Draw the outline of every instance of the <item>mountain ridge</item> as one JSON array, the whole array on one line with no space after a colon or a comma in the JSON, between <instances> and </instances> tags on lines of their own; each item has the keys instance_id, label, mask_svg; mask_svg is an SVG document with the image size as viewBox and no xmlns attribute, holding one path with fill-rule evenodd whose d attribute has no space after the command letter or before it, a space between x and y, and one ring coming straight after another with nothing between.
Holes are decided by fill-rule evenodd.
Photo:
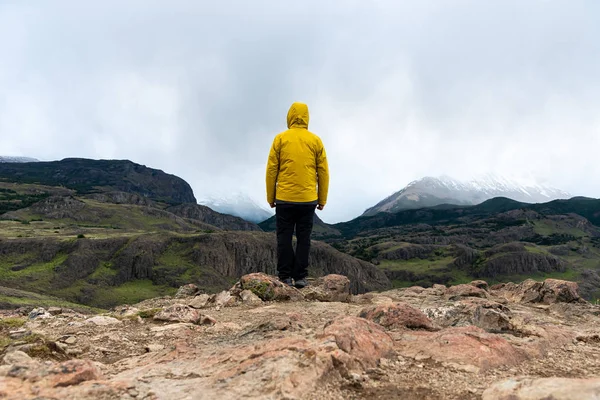
<instances>
[{"instance_id":1,"label":"mountain ridge","mask_svg":"<svg viewBox=\"0 0 600 400\"><path fill-rule=\"evenodd\" d=\"M494 175L490 174L466 181L457 180L447 176L435 177L428 176L412 182L402 189L385 198L374 206L367 209L361 216L371 216L381 212L395 212L407 209L413 209L436 206L441 204L474 205L495 197L505 197L526 203L541 203L561 198L571 198L570 194L561 190L533 183L522 183Z\"/></svg>"}]
</instances>

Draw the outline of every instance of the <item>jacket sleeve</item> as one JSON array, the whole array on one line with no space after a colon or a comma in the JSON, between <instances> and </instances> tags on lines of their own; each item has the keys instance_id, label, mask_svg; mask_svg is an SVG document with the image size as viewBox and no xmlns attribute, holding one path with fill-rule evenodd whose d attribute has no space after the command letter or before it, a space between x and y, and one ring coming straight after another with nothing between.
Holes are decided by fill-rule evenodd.
<instances>
[{"instance_id":1,"label":"jacket sleeve","mask_svg":"<svg viewBox=\"0 0 600 400\"><path fill-rule=\"evenodd\" d=\"M329 170L325 148L319 139L319 151L317 155L317 167L318 189L318 204L325 205L327 201L329 185Z\"/></svg>"},{"instance_id":2,"label":"jacket sleeve","mask_svg":"<svg viewBox=\"0 0 600 400\"><path fill-rule=\"evenodd\" d=\"M270 204L274 203L276 198L276 186L279 170L279 141L277 136L273 142L269 155L267 164L266 175L266 180L267 202Z\"/></svg>"}]
</instances>

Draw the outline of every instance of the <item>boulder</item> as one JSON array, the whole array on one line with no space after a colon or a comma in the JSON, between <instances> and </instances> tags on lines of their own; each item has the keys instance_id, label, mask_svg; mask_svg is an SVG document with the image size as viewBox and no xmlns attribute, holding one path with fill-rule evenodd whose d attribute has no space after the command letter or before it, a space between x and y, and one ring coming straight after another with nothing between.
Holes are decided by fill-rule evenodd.
<instances>
[{"instance_id":1,"label":"boulder","mask_svg":"<svg viewBox=\"0 0 600 400\"><path fill-rule=\"evenodd\" d=\"M579 295L579 290L577 282L553 279L547 279L543 282L538 282L531 279L527 279L519 284L510 283L498 285L494 285L492 288L496 295L503 297L510 301L521 303L540 303L547 304L562 303L585 302Z\"/></svg>"},{"instance_id":2,"label":"boulder","mask_svg":"<svg viewBox=\"0 0 600 400\"><path fill-rule=\"evenodd\" d=\"M187 304L189 306L196 309L201 309L207 307L209 299L211 298L211 296L207 294L201 294L192 298Z\"/></svg>"},{"instance_id":3,"label":"boulder","mask_svg":"<svg viewBox=\"0 0 600 400\"><path fill-rule=\"evenodd\" d=\"M54 316L59 315L63 313L63 309L59 307L49 307L48 309L48 313Z\"/></svg>"},{"instance_id":4,"label":"boulder","mask_svg":"<svg viewBox=\"0 0 600 400\"><path fill-rule=\"evenodd\" d=\"M229 307L237 305L237 298L231 295L231 293L227 291L223 291L219 293L212 295L207 302L207 306L224 307Z\"/></svg>"},{"instance_id":5,"label":"boulder","mask_svg":"<svg viewBox=\"0 0 600 400\"><path fill-rule=\"evenodd\" d=\"M197 285L193 284L190 283L179 288L175 295L176 298L180 298L184 297L195 296L199 291L199 289Z\"/></svg>"},{"instance_id":6,"label":"boulder","mask_svg":"<svg viewBox=\"0 0 600 400\"><path fill-rule=\"evenodd\" d=\"M499 332L512 330L513 327L511 323L509 315L503 311L503 308L499 307L490 307L487 305L480 305L475 310L473 317L473 324L489 332Z\"/></svg>"},{"instance_id":7,"label":"boulder","mask_svg":"<svg viewBox=\"0 0 600 400\"><path fill-rule=\"evenodd\" d=\"M539 378L520 377L516 378L511 378L494 384L489 388L483 392L482 400L538 400L542 399L563 400L591 400L600 398L600 378L588 378L584 379L562 378L555 377L547 378Z\"/></svg>"},{"instance_id":8,"label":"boulder","mask_svg":"<svg viewBox=\"0 0 600 400\"><path fill-rule=\"evenodd\" d=\"M253 291L247 290L243 290L239 295L240 298L243 303L249 305L258 305L263 303L262 299L252 292Z\"/></svg>"},{"instance_id":9,"label":"boulder","mask_svg":"<svg viewBox=\"0 0 600 400\"><path fill-rule=\"evenodd\" d=\"M487 282L482 280L476 280L469 283L469 284L478 288L482 289L486 291L489 291L489 286Z\"/></svg>"},{"instance_id":10,"label":"boulder","mask_svg":"<svg viewBox=\"0 0 600 400\"><path fill-rule=\"evenodd\" d=\"M30 364L33 360L29 355L22 351L15 350L6 354L3 359L3 363L9 365L20 365L18 366Z\"/></svg>"},{"instance_id":11,"label":"boulder","mask_svg":"<svg viewBox=\"0 0 600 400\"><path fill-rule=\"evenodd\" d=\"M486 291L478 287L474 286L470 284L458 284L460 285L452 286L447 289L445 295L447 299L451 300L455 300L459 299L463 297L471 297L488 298L488 295Z\"/></svg>"},{"instance_id":12,"label":"boulder","mask_svg":"<svg viewBox=\"0 0 600 400\"><path fill-rule=\"evenodd\" d=\"M304 296L308 300L315 300L325 302L349 302L351 297L350 290L350 280L344 276L335 274L331 274L317 279L315 283L301 290Z\"/></svg>"},{"instance_id":13,"label":"boulder","mask_svg":"<svg viewBox=\"0 0 600 400\"><path fill-rule=\"evenodd\" d=\"M416 329L435 330L433 323L423 312L405 303L397 303L393 304L384 304L367 307L362 310L358 316L374 322L388 329L398 329L403 328Z\"/></svg>"},{"instance_id":14,"label":"boulder","mask_svg":"<svg viewBox=\"0 0 600 400\"><path fill-rule=\"evenodd\" d=\"M463 367L469 366L474 370L485 370L501 366L514 366L525 360L526 356L517 350L503 338L498 335L490 334L475 326L447 328L437 332L413 331L408 331L401 336L400 340L396 341L400 354L411 357L421 359L430 358L439 362L444 362Z\"/></svg>"},{"instance_id":15,"label":"boulder","mask_svg":"<svg viewBox=\"0 0 600 400\"><path fill-rule=\"evenodd\" d=\"M239 285L239 290L249 290L260 298L265 301L299 301L304 300L304 297L300 291L281 282L277 278L261 273L254 273L243 276L240 280Z\"/></svg>"},{"instance_id":16,"label":"boulder","mask_svg":"<svg viewBox=\"0 0 600 400\"><path fill-rule=\"evenodd\" d=\"M28 318L31 319L43 319L52 318L52 316L48 311L41 307L37 308L35 308L28 314Z\"/></svg>"},{"instance_id":17,"label":"boulder","mask_svg":"<svg viewBox=\"0 0 600 400\"><path fill-rule=\"evenodd\" d=\"M349 370L356 369L364 369L377 366L381 358L390 358L394 353L393 340L380 326L363 318L353 317L342 317L334 320L326 324L320 338L325 339L330 338L334 341L338 348L351 357L351 359L339 354L337 360L345 365L345 368ZM336 358L336 354L332 357Z\"/></svg>"}]
</instances>

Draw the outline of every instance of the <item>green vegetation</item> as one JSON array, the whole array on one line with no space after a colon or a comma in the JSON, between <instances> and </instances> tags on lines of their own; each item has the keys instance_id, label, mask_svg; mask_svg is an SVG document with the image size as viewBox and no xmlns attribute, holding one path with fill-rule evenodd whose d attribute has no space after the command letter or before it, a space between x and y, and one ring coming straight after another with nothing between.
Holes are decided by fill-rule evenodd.
<instances>
[{"instance_id":1,"label":"green vegetation","mask_svg":"<svg viewBox=\"0 0 600 400\"><path fill-rule=\"evenodd\" d=\"M8 330L22 327L25 324L26 320L25 318L10 317L8 318L0 318L0 330L4 330L8 329Z\"/></svg>"},{"instance_id":2,"label":"green vegetation","mask_svg":"<svg viewBox=\"0 0 600 400\"><path fill-rule=\"evenodd\" d=\"M155 285L151 280L134 280L115 287L105 286L96 288L93 303L101 307L109 307L118 304L133 304L149 298L175 294L176 288L160 285Z\"/></svg>"},{"instance_id":3,"label":"green vegetation","mask_svg":"<svg viewBox=\"0 0 600 400\"><path fill-rule=\"evenodd\" d=\"M163 308L152 308L154 309L142 310L138 312L138 316L145 319L152 318L158 313L163 310L161 309Z\"/></svg>"}]
</instances>

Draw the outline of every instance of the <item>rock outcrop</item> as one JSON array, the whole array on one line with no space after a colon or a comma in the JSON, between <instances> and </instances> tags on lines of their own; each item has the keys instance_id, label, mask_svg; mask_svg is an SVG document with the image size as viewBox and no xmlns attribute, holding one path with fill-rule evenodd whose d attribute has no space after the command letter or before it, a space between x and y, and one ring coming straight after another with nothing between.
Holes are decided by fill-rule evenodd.
<instances>
[{"instance_id":1,"label":"rock outcrop","mask_svg":"<svg viewBox=\"0 0 600 400\"><path fill-rule=\"evenodd\" d=\"M270 275L253 273L243 277L232 289L213 295L199 294L192 285L183 286L179 296L150 299L136 305L119 307L107 315L91 317L66 310L52 314L38 309L31 320L25 311L0 311L0 342L3 346L0 369L0 397L8 399L70 398L77 399L151 399L192 398L305 399L338 400L350 398L482 399L593 399L598 392L600 341L596 328L600 323L600 309L588 302L571 301L576 288L568 282L554 281L539 283L550 304L515 301L500 289L490 289L486 297L447 295L467 292L466 284L457 290L437 285L432 288L413 287L344 298L308 299L308 291L286 287ZM339 276L326 276L316 282L338 293L346 293L348 281ZM299 297L279 296L290 289ZM485 282L474 282L470 288L486 287ZM186 305L198 301L198 308ZM538 287L529 283L523 287Z\"/></svg>"}]
</instances>

